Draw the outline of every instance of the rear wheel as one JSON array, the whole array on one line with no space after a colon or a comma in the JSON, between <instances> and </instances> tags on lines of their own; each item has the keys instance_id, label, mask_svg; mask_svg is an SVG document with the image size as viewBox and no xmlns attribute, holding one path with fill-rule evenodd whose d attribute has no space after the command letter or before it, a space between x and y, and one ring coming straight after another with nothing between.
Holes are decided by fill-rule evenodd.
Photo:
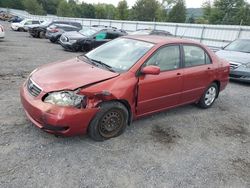
<instances>
[{"instance_id":1,"label":"rear wheel","mask_svg":"<svg viewBox=\"0 0 250 188\"><path fill-rule=\"evenodd\" d=\"M210 85L204 93L199 102L198 105L202 108L207 109L205 108L210 108L213 104L216 99L217 96L219 91L218 92L218 88L217 84L214 83Z\"/></svg>"},{"instance_id":2,"label":"rear wheel","mask_svg":"<svg viewBox=\"0 0 250 188\"><path fill-rule=\"evenodd\" d=\"M125 106L118 102L111 102L107 103L104 103L100 105L100 110L90 123L88 130L89 136L93 139L97 141L103 141L111 138L116 137L123 133L127 126L128 122L128 111Z\"/></svg>"}]
</instances>

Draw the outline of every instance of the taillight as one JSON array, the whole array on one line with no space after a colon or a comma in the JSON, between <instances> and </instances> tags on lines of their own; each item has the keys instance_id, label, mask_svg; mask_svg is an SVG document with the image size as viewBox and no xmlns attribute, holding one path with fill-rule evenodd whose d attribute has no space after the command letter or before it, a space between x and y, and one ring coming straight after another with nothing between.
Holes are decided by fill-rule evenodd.
<instances>
[{"instance_id":1,"label":"taillight","mask_svg":"<svg viewBox=\"0 0 250 188\"><path fill-rule=\"evenodd\" d=\"M0 31L4 32L4 30L3 26L0 26Z\"/></svg>"}]
</instances>

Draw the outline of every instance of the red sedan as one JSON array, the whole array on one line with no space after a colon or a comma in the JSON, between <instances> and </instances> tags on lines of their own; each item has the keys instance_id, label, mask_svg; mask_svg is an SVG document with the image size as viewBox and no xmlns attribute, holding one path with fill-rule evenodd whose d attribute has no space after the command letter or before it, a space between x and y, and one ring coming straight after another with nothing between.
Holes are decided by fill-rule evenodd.
<instances>
[{"instance_id":1,"label":"red sedan","mask_svg":"<svg viewBox=\"0 0 250 188\"><path fill-rule=\"evenodd\" d=\"M187 40L178 39L155 36L126 36L114 40L86 54L64 62L48 64L33 71L21 88L20 94L22 103L25 111L29 119L38 127L49 133L64 135L68 136L87 133L95 140L100 141L120 135L132 121L141 117L172 108L187 104L194 103L198 104L201 108L207 108L211 107L221 91L225 89L229 79L229 64L223 60L219 59L216 55L203 45Z\"/></svg>"}]
</instances>

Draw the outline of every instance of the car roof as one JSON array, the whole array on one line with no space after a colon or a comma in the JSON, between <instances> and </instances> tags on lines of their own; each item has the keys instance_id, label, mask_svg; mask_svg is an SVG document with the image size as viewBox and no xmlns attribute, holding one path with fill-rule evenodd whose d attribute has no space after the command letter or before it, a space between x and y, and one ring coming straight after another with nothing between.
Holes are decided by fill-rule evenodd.
<instances>
[{"instance_id":1,"label":"car roof","mask_svg":"<svg viewBox=\"0 0 250 188\"><path fill-rule=\"evenodd\" d=\"M59 27L67 27L78 28L75 26L67 24L62 24L57 23L50 25L53 26L53 25Z\"/></svg>"},{"instance_id":2,"label":"car roof","mask_svg":"<svg viewBox=\"0 0 250 188\"><path fill-rule=\"evenodd\" d=\"M61 20L53 20L50 22L55 22L68 23L77 23L81 24L82 23L75 21L73 21L69 20L71 21Z\"/></svg>"},{"instance_id":3,"label":"car roof","mask_svg":"<svg viewBox=\"0 0 250 188\"><path fill-rule=\"evenodd\" d=\"M183 43L194 44L201 45L200 43L190 40L186 39L171 37L172 36L166 37L167 36L150 35L126 35L128 36L124 36L124 38L135 39L135 40L139 40L155 44L162 44L179 43Z\"/></svg>"}]
</instances>

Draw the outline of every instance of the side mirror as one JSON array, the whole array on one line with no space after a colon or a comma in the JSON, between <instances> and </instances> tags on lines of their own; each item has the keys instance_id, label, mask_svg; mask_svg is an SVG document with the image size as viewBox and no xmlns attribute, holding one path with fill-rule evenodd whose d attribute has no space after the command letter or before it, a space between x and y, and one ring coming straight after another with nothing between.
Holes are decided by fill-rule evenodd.
<instances>
[{"instance_id":1,"label":"side mirror","mask_svg":"<svg viewBox=\"0 0 250 188\"><path fill-rule=\"evenodd\" d=\"M160 74L160 67L156 66L155 66L149 65L151 66L147 66L142 69L141 72L143 74L158 75Z\"/></svg>"}]
</instances>

